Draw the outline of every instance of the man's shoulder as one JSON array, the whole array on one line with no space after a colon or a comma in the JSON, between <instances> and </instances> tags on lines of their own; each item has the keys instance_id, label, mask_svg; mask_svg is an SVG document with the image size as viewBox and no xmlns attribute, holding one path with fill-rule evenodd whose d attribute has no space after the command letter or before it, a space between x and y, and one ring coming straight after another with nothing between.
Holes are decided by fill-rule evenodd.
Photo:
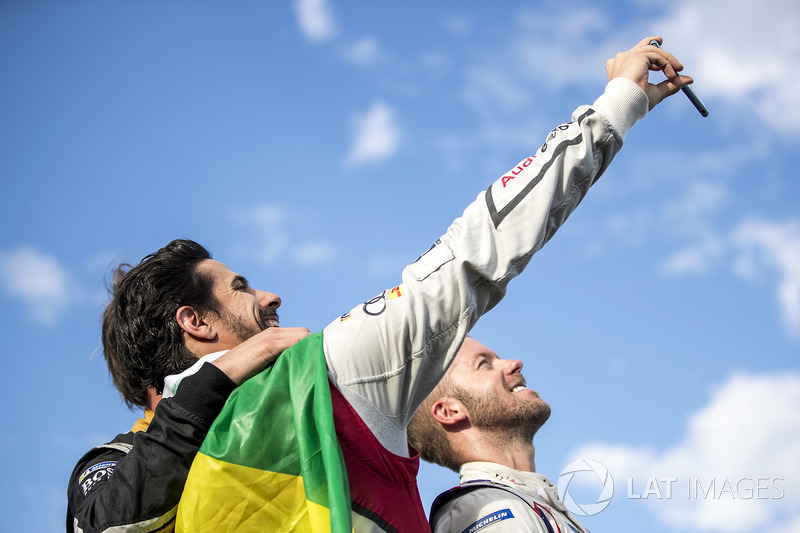
<instances>
[{"instance_id":1,"label":"man's shoulder","mask_svg":"<svg viewBox=\"0 0 800 533\"><path fill-rule=\"evenodd\" d=\"M92 491L95 486L109 478L112 474L119 460L125 457L132 447L134 433L128 432L117 436L109 442L96 446L86 452L77 462L69 479L68 496L72 502L78 496L85 498Z\"/></svg>"},{"instance_id":2,"label":"man's shoulder","mask_svg":"<svg viewBox=\"0 0 800 533\"><path fill-rule=\"evenodd\" d=\"M439 495L434 501L431 508L432 517L438 510L447 506L453 502L470 494L478 490L487 491L480 494L492 494L492 496L498 496L505 497L507 493L518 497L520 495L510 487L487 480L477 480L465 482L448 490Z\"/></svg>"},{"instance_id":3,"label":"man's shoulder","mask_svg":"<svg viewBox=\"0 0 800 533\"><path fill-rule=\"evenodd\" d=\"M77 462L72 476L73 480L77 475L80 479L89 474L88 470L92 468L96 470L104 468L96 465L103 463L113 463L105 466L112 469L116 464L116 459L123 457L131 450L133 443L134 432L128 432L120 434L110 441L92 448L85 453ZM81 474L82 469L87 470Z\"/></svg>"},{"instance_id":4,"label":"man's shoulder","mask_svg":"<svg viewBox=\"0 0 800 533\"><path fill-rule=\"evenodd\" d=\"M513 488L489 481L480 480L468 482L452 488L438 496L432 505L430 517L433 531L446 532L476 532L491 525L494 531L539 531L530 521L526 501Z\"/></svg>"}]
</instances>

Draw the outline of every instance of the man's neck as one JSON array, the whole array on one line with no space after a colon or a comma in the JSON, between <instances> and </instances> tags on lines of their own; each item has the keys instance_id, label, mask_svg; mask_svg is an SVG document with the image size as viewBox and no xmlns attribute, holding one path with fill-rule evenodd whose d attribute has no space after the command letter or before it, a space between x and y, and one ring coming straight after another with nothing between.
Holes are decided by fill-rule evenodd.
<instances>
[{"instance_id":1,"label":"man's neck","mask_svg":"<svg viewBox=\"0 0 800 533\"><path fill-rule=\"evenodd\" d=\"M148 407L151 411L155 411L157 405L160 401L162 399L162 395L156 393L154 388L150 387L148 390L148 397L147 401Z\"/></svg>"},{"instance_id":2,"label":"man's neck","mask_svg":"<svg viewBox=\"0 0 800 533\"><path fill-rule=\"evenodd\" d=\"M478 439L473 440L463 448L462 463L474 461L481 461L497 463L519 471L535 472L535 449L531 440L522 440L499 437L489 437L483 436Z\"/></svg>"}]
</instances>

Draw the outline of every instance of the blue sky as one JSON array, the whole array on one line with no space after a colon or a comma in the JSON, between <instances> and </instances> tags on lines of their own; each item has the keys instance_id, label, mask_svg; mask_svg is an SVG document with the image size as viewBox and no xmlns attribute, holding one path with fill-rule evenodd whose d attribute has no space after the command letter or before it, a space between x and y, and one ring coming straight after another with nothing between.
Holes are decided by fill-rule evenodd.
<instances>
[{"instance_id":1,"label":"blue sky","mask_svg":"<svg viewBox=\"0 0 800 533\"><path fill-rule=\"evenodd\" d=\"M66 480L83 451L128 429L138 415L126 409L108 379L99 345L99 317L106 300L104 272L119 260L134 262L176 237L194 238L256 286L283 296L282 323L318 330L340 314L398 281L401 268L430 246L477 193L540 146L549 130L603 91L606 58L654 34L683 61L711 115L704 120L680 94L661 105L629 134L624 150L566 225L510 287L506 300L480 322L472 334L503 356L520 358L528 381L551 404L554 414L536 438L537 468L553 480L575 459L588 458L605 465L615 478L615 494L606 510L583 521L593 531L800 531L800 195L796 167L800 136L800 5L790 1L691 1L535 2L338 3L322 0L278 3L10 1L0 4L0 218L0 313L5 341L7 416L0 432L0 504L8 530L55 531L63 528ZM423 464L420 490L427 507L437 493L457 483L454 473ZM579 474L570 486L579 503L592 503L601 490L591 474ZM712 498L686 492L691 482L716 486ZM663 497L670 478L676 478L672 498ZM757 497L746 488L767 485Z\"/></svg>"}]
</instances>

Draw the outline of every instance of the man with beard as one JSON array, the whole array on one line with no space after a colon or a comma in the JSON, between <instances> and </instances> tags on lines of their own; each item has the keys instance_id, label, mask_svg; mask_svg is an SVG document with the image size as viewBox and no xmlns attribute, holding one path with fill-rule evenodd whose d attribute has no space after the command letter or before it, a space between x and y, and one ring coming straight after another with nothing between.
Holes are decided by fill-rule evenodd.
<instances>
[{"instance_id":1,"label":"man with beard","mask_svg":"<svg viewBox=\"0 0 800 533\"><path fill-rule=\"evenodd\" d=\"M496 353L473 338L467 338L445 376L415 414L408 428L409 442L419 451L422 458L460 473L460 485L440 495L433 504L430 516L433 533L459 532L491 526L490 531L529 532L586 532L575 518L568 513L558 497L556 489L545 476L536 473L533 437L550 416L550 408L535 391L528 388L521 373L522 363L514 359L501 359Z\"/></svg>"},{"instance_id":2,"label":"man with beard","mask_svg":"<svg viewBox=\"0 0 800 533\"><path fill-rule=\"evenodd\" d=\"M144 408L144 417L138 420L131 430L89 451L78 461L69 480L66 528L67 532L132 531L171 531L184 483L194 457L207 432L234 388L263 369L284 350L310 334L308 328L278 326L277 310L282 302L277 295L251 289L243 277L230 275L225 284L213 283L221 265L202 247L190 241L177 240L149 255L133 268L123 264L116 270L112 288L112 300L103 314L102 334L103 352L113 381L128 406ZM164 377L194 364L199 357L216 352L218 357L185 381L173 398L162 399Z\"/></svg>"},{"instance_id":3,"label":"man with beard","mask_svg":"<svg viewBox=\"0 0 800 533\"><path fill-rule=\"evenodd\" d=\"M650 37L606 63L609 82L595 104L578 107L570 121L551 130L542 146L484 191L425 253L403 269L399 284L352 308L313 336L303 329L283 340L282 348L292 347L274 366L251 379L253 368L231 365L242 376L241 385L223 409L250 410L258 389L275 368L313 359L322 371L322 403L330 404L339 458L344 465L349 493L344 530L423 531L429 529L417 488L418 452L409 448L406 429L415 411L441 379L471 327L504 297L508 284L555 233L619 152L629 129L657 104L693 80L678 74L683 65L669 53L649 45ZM281 303L275 295L250 288L245 279L214 259L201 246L190 241L175 241L127 272L116 286L104 323L104 350L115 384L134 405L145 405L162 391L165 377L186 371L203 356L237 347L246 336L278 322L261 312ZM177 518L177 528L191 518L187 531L236 529L238 518L263 530L291 530L296 525L280 523L286 508L311 508L276 498L260 500L261 482L229 503L231 483L240 479L213 475L219 458L196 453L209 426L204 423L179 433L165 424L155 431L152 425L127 456L116 459L113 477L99 475L104 491L96 484L87 487L82 500L79 481L111 467L78 465L70 486L70 511L75 513L74 530L85 532L131 524L127 531L153 531ZM274 435L281 446L298 442L266 412L258 410L248 421L266 424L262 431L221 431L220 448L239 450L246 444L256 451L284 459L284 449L263 444ZM162 416L162 406L180 398L187 386L228 355L210 364L207 359L167 387L163 396L176 395L161 402L153 420ZM240 419L222 413L214 426L235 427ZM649 71L664 71L668 80L655 84L648 82ZM143 442L162 455L158 462L150 452L137 453ZM254 406L268 409L290 404L286 399ZM287 379L289 394L305 387L297 380ZM243 344L284 328L271 327ZM184 256L179 253L184 247L193 252ZM231 506L245 511L234 515Z\"/></svg>"}]
</instances>

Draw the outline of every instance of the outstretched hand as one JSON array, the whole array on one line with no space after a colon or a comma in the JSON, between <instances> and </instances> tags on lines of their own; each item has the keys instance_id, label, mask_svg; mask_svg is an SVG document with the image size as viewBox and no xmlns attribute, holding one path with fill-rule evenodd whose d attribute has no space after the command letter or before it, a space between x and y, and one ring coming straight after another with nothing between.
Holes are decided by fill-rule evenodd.
<instances>
[{"instance_id":1,"label":"outstretched hand","mask_svg":"<svg viewBox=\"0 0 800 533\"><path fill-rule=\"evenodd\" d=\"M649 109L653 109L656 105L669 96L675 93L684 86L692 83L693 79L689 76L679 75L684 66L671 54L663 49L649 44L653 40L662 43L662 37L648 37L628 51L618 53L615 57L605 62L609 81L618 77L623 77L631 80L638 84L647 94L649 101ZM667 79L657 84L649 83L649 71L663 71Z\"/></svg>"},{"instance_id":2,"label":"outstretched hand","mask_svg":"<svg viewBox=\"0 0 800 533\"><path fill-rule=\"evenodd\" d=\"M236 385L240 385L245 381L259 372L276 359L285 350L289 348L304 338L310 335L309 329L304 327L271 327L262 331L235 347L212 363L225 373Z\"/></svg>"}]
</instances>

